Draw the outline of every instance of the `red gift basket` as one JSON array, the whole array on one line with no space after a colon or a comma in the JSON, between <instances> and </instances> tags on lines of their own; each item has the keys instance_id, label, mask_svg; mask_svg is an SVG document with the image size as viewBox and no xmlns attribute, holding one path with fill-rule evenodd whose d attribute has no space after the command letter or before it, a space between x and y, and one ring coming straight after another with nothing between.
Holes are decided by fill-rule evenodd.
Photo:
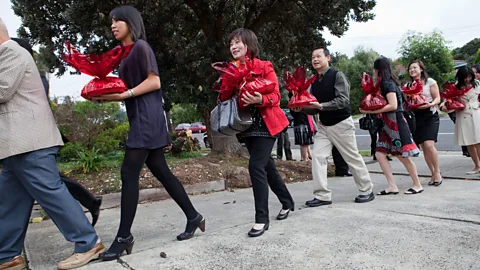
<instances>
[{"instance_id":1,"label":"red gift basket","mask_svg":"<svg viewBox=\"0 0 480 270\"><path fill-rule=\"evenodd\" d=\"M257 92L263 95L272 93L275 88L276 84L271 81L261 77L254 72L255 66L253 61L246 57L245 65L241 67L239 61L229 62L217 62L212 64L212 67L220 73L220 77L212 88L216 91L220 92L227 91L232 91L239 96L240 96L247 92L252 95ZM240 98L240 107L246 107L243 103Z\"/></svg>"},{"instance_id":2,"label":"red gift basket","mask_svg":"<svg viewBox=\"0 0 480 270\"><path fill-rule=\"evenodd\" d=\"M122 59L128 55L133 45L125 46L118 46L111 50L101 54L82 54L69 43L67 41L66 45L68 53L62 55L63 60L72 67L81 73L95 77L95 78L85 85L81 92L81 96L87 100L91 100L95 97L107 94L116 93L121 93L127 91L127 86L120 78L107 75L113 71L115 67L119 65Z\"/></svg>"},{"instance_id":3,"label":"red gift basket","mask_svg":"<svg viewBox=\"0 0 480 270\"><path fill-rule=\"evenodd\" d=\"M443 86L443 92L440 92L440 96L445 99L445 101L444 105L447 111L454 111L461 110L465 109L465 105L461 100L460 102L460 97L472 89L472 87L471 86L461 90L457 89L457 88L454 83L452 83L446 82Z\"/></svg>"},{"instance_id":4,"label":"red gift basket","mask_svg":"<svg viewBox=\"0 0 480 270\"><path fill-rule=\"evenodd\" d=\"M413 83L402 88L402 92L405 94L406 100L410 107L413 110L418 108L429 103L427 99L423 94L422 96L423 88L423 83L419 80L415 80Z\"/></svg>"},{"instance_id":5,"label":"red gift basket","mask_svg":"<svg viewBox=\"0 0 480 270\"><path fill-rule=\"evenodd\" d=\"M361 79L362 79L361 84L361 88L366 95L362 99L360 104L360 108L365 111L372 111L380 109L386 106L387 102L383 96L381 95L380 90L377 85L374 84L371 76L367 74L364 74Z\"/></svg>"},{"instance_id":6,"label":"red gift basket","mask_svg":"<svg viewBox=\"0 0 480 270\"><path fill-rule=\"evenodd\" d=\"M306 71L302 66L298 66L292 75L289 71L285 70L283 76L284 83L287 90L293 94L292 98L288 101L288 107L292 108L308 106L312 102L317 102L317 99L307 90L317 77L315 74L308 79L306 79Z\"/></svg>"}]
</instances>

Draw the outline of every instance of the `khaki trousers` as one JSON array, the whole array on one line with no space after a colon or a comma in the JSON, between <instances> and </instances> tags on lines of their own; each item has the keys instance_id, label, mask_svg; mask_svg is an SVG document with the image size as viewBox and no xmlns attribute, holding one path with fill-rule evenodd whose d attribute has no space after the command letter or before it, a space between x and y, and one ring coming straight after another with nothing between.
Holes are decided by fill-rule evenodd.
<instances>
[{"instance_id":1,"label":"khaki trousers","mask_svg":"<svg viewBox=\"0 0 480 270\"><path fill-rule=\"evenodd\" d=\"M331 126L323 126L320 121L317 124L318 131L315 136L312 155L312 170L315 198L325 201L331 201L331 191L328 187L327 174L327 158L331 153L333 145L337 148L344 160L346 161L361 195L367 195L372 192L373 186L368 170L362 157L358 152L355 135L355 128L352 116L335 125Z\"/></svg>"}]
</instances>

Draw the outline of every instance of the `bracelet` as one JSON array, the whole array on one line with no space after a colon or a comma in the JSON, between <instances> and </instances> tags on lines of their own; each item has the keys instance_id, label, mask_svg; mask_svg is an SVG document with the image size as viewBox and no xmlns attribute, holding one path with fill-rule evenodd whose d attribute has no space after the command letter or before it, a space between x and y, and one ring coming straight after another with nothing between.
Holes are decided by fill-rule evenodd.
<instances>
[{"instance_id":1,"label":"bracelet","mask_svg":"<svg viewBox=\"0 0 480 270\"><path fill-rule=\"evenodd\" d=\"M134 94L133 90L129 89L128 88L128 92L131 98L132 96L133 98Z\"/></svg>"}]
</instances>

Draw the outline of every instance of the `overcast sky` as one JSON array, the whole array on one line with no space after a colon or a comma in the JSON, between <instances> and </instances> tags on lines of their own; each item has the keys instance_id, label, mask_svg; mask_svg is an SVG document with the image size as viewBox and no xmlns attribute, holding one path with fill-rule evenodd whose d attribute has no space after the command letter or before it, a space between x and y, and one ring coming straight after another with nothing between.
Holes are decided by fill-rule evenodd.
<instances>
[{"instance_id":1,"label":"overcast sky","mask_svg":"<svg viewBox=\"0 0 480 270\"><path fill-rule=\"evenodd\" d=\"M421 32L430 32L437 28L444 33L444 37L451 42L451 48L459 47L476 37L480 37L480 1L476 0L437 1L433 0L377 0L377 4L373 11L376 15L375 19L366 23L351 23L350 28L342 38L334 37L328 33L324 33L324 38L333 42L329 50L340 52L352 56L354 49L359 46L370 48L387 57L396 58L400 40L409 29ZM51 77L51 95L60 96L71 95L78 98L81 88L92 78L85 75L65 75L60 78ZM6 0L0 0L0 16L7 25L11 36L16 36L16 31L20 25L20 19L14 15L10 1Z\"/></svg>"}]
</instances>

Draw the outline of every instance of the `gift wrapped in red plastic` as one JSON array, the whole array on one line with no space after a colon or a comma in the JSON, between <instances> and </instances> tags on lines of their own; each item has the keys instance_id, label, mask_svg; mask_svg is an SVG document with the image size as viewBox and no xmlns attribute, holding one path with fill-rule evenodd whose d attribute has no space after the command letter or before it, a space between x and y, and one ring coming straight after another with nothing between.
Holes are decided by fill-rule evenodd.
<instances>
[{"instance_id":1,"label":"gift wrapped in red plastic","mask_svg":"<svg viewBox=\"0 0 480 270\"><path fill-rule=\"evenodd\" d=\"M457 89L457 88L454 83L452 83L446 82L443 86L443 92L440 92L440 96L446 100L444 104L445 107L447 111L454 111L461 110L465 109L465 105L461 100L460 102L460 97L472 89L472 87L471 86L461 90Z\"/></svg>"},{"instance_id":2,"label":"gift wrapped in red plastic","mask_svg":"<svg viewBox=\"0 0 480 270\"><path fill-rule=\"evenodd\" d=\"M306 79L306 71L302 66L298 66L292 75L289 71L285 70L283 76L284 84L287 90L293 94L293 95L289 101L287 106L291 108L302 107L310 105L311 102L317 102L317 99L307 90L317 77L315 74L308 79Z\"/></svg>"},{"instance_id":3,"label":"gift wrapped in red plastic","mask_svg":"<svg viewBox=\"0 0 480 270\"><path fill-rule=\"evenodd\" d=\"M378 85L375 85L371 76L365 73L361 78L362 79L361 84L361 88L366 95L362 99L360 103L360 109L367 111L372 111L380 109L386 106L387 102L380 92Z\"/></svg>"},{"instance_id":4,"label":"gift wrapped in red plastic","mask_svg":"<svg viewBox=\"0 0 480 270\"><path fill-rule=\"evenodd\" d=\"M245 65L240 68L240 64L239 61L231 62L221 62L213 63L212 67L220 73L220 77L212 88L216 91L220 92L227 91L232 91L239 96L240 96L247 92L253 95L256 91L257 92L263 95L272 93L276 86L274 82L258 76L255 72L255 64L246 56ZM245 107L245 105L240 98L240 107Z\"/></svg>"},{"instance_id":5,"label":"gift wrapped in red plastic","mask_svg":"<svg viewBox=\"0 0 480 270\"><path fill-rule=\"evenodd\" d=\"M416 109L420 107L429 103L427 98L422 94L423 90L423 84L420 80L416 80L410 85L406 85L406 86L402 88L402 92L405 94L406 100L406 101L409 105L411 109Z\"/></svg>"},{"instance_id":6,"label":"gift wrapped in red plastic","mask_svg":"<svg viewBox=\"0 0 480 270\"><path fill-rule=\"evenodd\" d=\"M127 91L127 86L120 78L107 75L114 70L115 67L118 66L122 59L128 55L133 45L127 46L118 46L111 50L101 54L81 54L67 41L66 46L69 53L61 55L64 61L79 72L96 77L84 86L81 92L81 96L87 100L91 100L95 97L107 94L116 93L121 93Z\"/></svg>"}]
</instances>

